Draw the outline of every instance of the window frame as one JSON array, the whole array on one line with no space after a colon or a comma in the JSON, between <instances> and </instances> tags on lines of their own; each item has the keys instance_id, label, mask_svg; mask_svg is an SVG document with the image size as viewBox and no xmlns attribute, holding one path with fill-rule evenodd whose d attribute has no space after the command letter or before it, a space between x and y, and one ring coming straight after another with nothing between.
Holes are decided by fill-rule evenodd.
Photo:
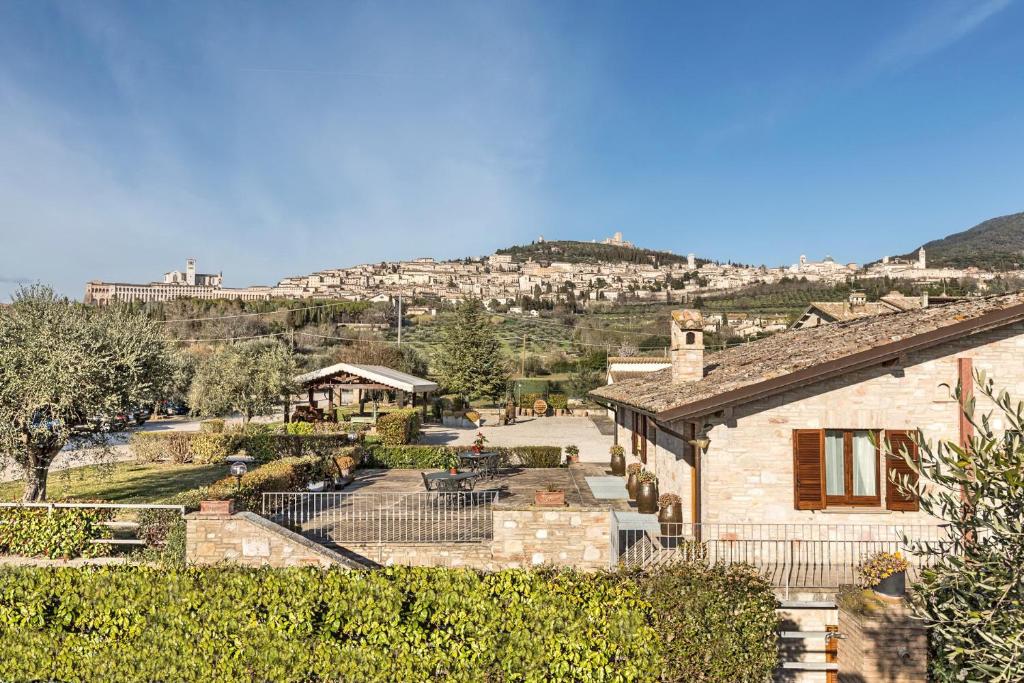
<instances>
[{"instance_id":1,"label":"window frame","mask_svg":"<svg viewBox=\"0 0 1024 683\"><path fill-rule=\"evenodd\" d=\"M825 496L825 507L882 507L881 492L881 429L824 428L822 432L824 436L831 432L843 432L844 494L840 496L828 494L827 487L828 464L826 455L823 448L821 456L825 473L825 479L822 483ZM875 496L853 496L853 434L859 431L864 431L875 436Z\"/></svg>"}]
</instances>

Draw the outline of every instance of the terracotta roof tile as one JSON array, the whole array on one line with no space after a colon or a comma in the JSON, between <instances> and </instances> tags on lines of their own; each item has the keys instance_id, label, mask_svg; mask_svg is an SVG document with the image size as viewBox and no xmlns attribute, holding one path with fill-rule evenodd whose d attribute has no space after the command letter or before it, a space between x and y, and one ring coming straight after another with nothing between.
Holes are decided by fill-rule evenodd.
<instances>
[{"instance_id":1,"label":"terracotta roof tile","mask_svg":"<svg viewBox=\"0 0 1024 683\"><path fill-rule=\"evenodd\" d=\"M1024 306L1024 291L1011 294L962 300L950 304L862 318L803 329L793 329L742 345L705 355L705 377L699 381L676 384L671 381L671 370L663 370L601 387L590 392L592 396L655 413L660 413L800 371L806 370L862 352L1015 306Z\"/></svg>"}]
</instances>

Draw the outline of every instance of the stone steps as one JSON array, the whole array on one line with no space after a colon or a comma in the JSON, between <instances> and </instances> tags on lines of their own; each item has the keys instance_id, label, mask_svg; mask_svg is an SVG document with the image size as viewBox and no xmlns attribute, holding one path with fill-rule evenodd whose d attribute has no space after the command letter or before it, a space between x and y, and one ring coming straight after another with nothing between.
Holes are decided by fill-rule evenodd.
<instances>
[{"instance_id":1,"label":"stone steps","mask_svg":"<svg viewBox=\"0 0 1024 683\"><path fill-rule=\"evenodd\" d=\"M825 683L829 671L838 671L838 665L826 662L826 654L828 627L838 625L838 610L835 602L814 594L808 594L781 600L776 611L781 620L779 632L779 645L780 665L774 676L774 681L789 683Z\"/></svg>"}]
</instances>

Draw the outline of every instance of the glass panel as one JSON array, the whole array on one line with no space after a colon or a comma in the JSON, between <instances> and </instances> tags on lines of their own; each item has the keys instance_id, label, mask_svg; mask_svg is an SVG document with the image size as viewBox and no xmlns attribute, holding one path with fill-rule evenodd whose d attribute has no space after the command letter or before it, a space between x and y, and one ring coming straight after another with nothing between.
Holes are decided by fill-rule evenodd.
<instances>
[{"instance_id":1,"label":"glass panel","mask_svg":"<svg viewBox=\"0 0 1024 683\"><path fill-rule=\"evenodd\" d=\"M870 432L863 430L853 432L853 496L877 496L876 486L877 454L875 446L871 441Z\"/></svg>"},{"instance_id":2,"label":"glass panel","mask_svg":"<svg viewBox=\"0 0 1024 683\"><path fill-rule=\"evenodd\" d=\"M834 430L827 430L825 436L826 494L830 496L845 496L844 455L844 435L842 431Z\"/></svg>"}]
</instances>

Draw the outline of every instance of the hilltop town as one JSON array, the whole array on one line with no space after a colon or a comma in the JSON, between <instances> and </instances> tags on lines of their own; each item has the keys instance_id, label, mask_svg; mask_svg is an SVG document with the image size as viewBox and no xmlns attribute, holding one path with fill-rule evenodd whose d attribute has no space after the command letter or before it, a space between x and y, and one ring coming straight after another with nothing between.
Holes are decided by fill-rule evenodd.
<instances>
[{"instance_id":1,"label":"hilltop town","mask_svg":"<svg viewBox=\"0 0 1024 683\"><path fill-rule=\"evenodd\" d=\"M562 302L584 307L600 302L632 303L676 302L761 284L770 285L792 279L835 284L863 278L887 278L921 284L965 278L976 280L981 287L998 274L976 268L929 268L923 247L914 259L888 257L863 267L855 263L840 263L829 257L815 262L802 255L793 265L773 267L703 261L690 252L685 258L668 252L640 250L617 234L600 242L544 242L543 237L533 244L545 244L544 259L534 258L532 251L516 248L501 250L489 256L440 261L427 257L404 261L385 261L324 270L280 279L275 286L223 287L223 274L198 274L196 260L188 258L185 271L166 272L162 281L138 284L94 280L86 284L85 303L170 301L177 298L259 300L281 298L384 302L403 297L409 302L440 305L475 298L494 305L524 310ZM623 260L623 249L636 252L639 257ZM578 258L578 251L585 246L588 258Z\"/></svg>"}]
</instances>

